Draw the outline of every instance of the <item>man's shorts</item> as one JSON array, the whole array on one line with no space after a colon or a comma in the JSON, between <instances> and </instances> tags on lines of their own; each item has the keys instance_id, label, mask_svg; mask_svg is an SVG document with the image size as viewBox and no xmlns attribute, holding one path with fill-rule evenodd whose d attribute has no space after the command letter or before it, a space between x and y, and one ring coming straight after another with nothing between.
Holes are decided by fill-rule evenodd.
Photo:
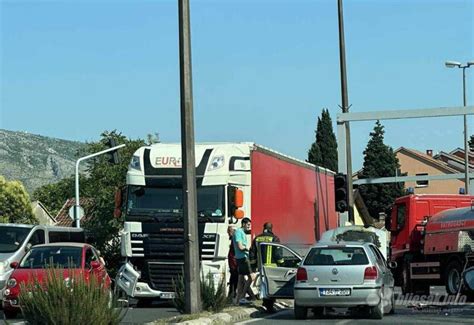
<instances>
[{"instance_id":1,"label":"man's shorts","mask_svg":"<svg viewBox=\"0 0 474 325\"><path fill-rule=\"evenodd\" d=\"M251 270L250 262L248 258L244 258L240 259L236 259L238 268L238 274L241 275L249 275L252 273Z\"/></svg>"}]
</instances>

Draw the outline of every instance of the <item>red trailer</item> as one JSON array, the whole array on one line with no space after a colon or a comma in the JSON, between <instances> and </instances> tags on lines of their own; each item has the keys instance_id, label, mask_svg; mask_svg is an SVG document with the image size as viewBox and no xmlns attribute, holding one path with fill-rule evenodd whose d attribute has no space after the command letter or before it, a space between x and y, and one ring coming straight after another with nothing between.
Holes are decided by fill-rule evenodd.
<instances>
[{"instance_id":1,"label":"red trailer","mask_svg":"<svg viewBox=\"0 0 474 325\"><path fill-rule=\"evenodd\" d=\"M260 233L265 222L270 220L273 224L275 233L280 237L282 242L294 247L301 246L306 247L315 243L325 231L338 227L338 214L335 210L334 187L334 172L313 165L278 153L261 146L255 145L251 151L251 207L252 231L253 235Z\"/></svg>"}]
</instances>

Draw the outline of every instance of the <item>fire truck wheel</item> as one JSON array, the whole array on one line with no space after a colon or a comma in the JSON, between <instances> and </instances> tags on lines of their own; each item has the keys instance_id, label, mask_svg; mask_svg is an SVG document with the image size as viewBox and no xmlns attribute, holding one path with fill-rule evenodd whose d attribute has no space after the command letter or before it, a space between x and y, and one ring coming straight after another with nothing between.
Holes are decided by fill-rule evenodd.
<instances>
[{"instance_id":1,"label":"fire truck wheel","mask_svg":"<svg viewBox=\"0 0 474 325\"><path fill-rule=\"evenodd\" d=\"M452 260L448 265L446 269L445 284L447 293L451 295L457 294L459 287L461 279L462 267L458 260Z\"/></svg>"},{"instance_id":2,"label":"fire truck wheel","mask_svg":"<svg viewBox=\"0 0 474 325\"><path fill-rule=\"evenodd\" d=\"M409 270L407 265L406 264L403 268L402 273L402 281L401 286L403 296L404 295L408 295L406 294L412 293L412 288Z\"/></svg>"}]
</instances>

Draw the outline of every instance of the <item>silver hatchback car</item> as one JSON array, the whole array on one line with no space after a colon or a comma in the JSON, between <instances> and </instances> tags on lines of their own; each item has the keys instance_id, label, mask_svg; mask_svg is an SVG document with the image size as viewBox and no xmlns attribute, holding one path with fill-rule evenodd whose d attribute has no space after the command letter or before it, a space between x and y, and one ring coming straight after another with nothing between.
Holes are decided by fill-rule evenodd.
<instances>
[{"instance_id":1,"label":"silver hatchback car","mask_svg":"<svg viewBox=\"0 0 474 325\"><path fill-rule=\"evenodd\" d=\"M339 307L359 309L365 310L370 318L381 319L385 313L394 313L394 279L390 269L396 267L395 263L387 263L377 246L371 243L349 242L340 243L330 242L326 243L319 243L312 247L303 259L293 250L283 245L275 243L260 243L261 251L271 249L281 257L283 261L279 263L263 264L259 255L259 266L261 278L260 289L260 295L262 299L294 298L294 310L296 319L305 319L309 308L317 315L323 314L325 307Z\"/></svg>"},{"instance_id":2,"label":"silver hatchback car","mask_svg":"<svg viewBox=\"0 0 474 325\"><path fill-rule=\"evenodd\" d=\"M356 243L346 242L342 244L330 243L326 244L320 243L312 247L298 269L294 286L295 312L295 318L300 319L306 318L308 306L314 308L315 313L322 313L324 307L365 307L368 313L372 318L381 319L385 313L394 313L394 278L383 255L373 243Z\"/></svg>"}]
</instances>

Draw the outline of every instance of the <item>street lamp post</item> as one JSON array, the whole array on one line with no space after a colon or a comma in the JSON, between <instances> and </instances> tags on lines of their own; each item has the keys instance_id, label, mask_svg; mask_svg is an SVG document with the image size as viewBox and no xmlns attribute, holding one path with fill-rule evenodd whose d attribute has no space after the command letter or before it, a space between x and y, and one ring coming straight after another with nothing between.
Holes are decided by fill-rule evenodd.
<instances>
[{"instance_id":1,"label":"street lamp post","mask_svg":"<svg viewBox=\"0 0 474 325\"><path fill-rule=\"evenodd\" d=\"M74 211L73 217L74 215L74 221L77 228L80 228L80 220L82 216L80 216L80 209L79 186L79 163L86 160L106 153L115 151L123 147L125 147L125 143L117 146L97 152L90 155L79 158L76 162L75 169L75 203L73 213Z\"/></svg>"},{"instance_id":2,"label":"street lamp post","mask_svg":"<svg viewBox=\"0 0 474 325\"><path fill-rule=\"evenodd\" d=\"M468 140L467 119L467 115L464 115L464 143L465 165L465 195L469 194L469 182L470 184L469 175L469 151ZM465 70L474 64L474 62L468 62L465 64L461 64L460 62L452 61L446 61L445 66L449 68L461 68L463 72L463 106L465 107L467 106L466 87L466 74Z\"/></svg>"}]
</instances>

